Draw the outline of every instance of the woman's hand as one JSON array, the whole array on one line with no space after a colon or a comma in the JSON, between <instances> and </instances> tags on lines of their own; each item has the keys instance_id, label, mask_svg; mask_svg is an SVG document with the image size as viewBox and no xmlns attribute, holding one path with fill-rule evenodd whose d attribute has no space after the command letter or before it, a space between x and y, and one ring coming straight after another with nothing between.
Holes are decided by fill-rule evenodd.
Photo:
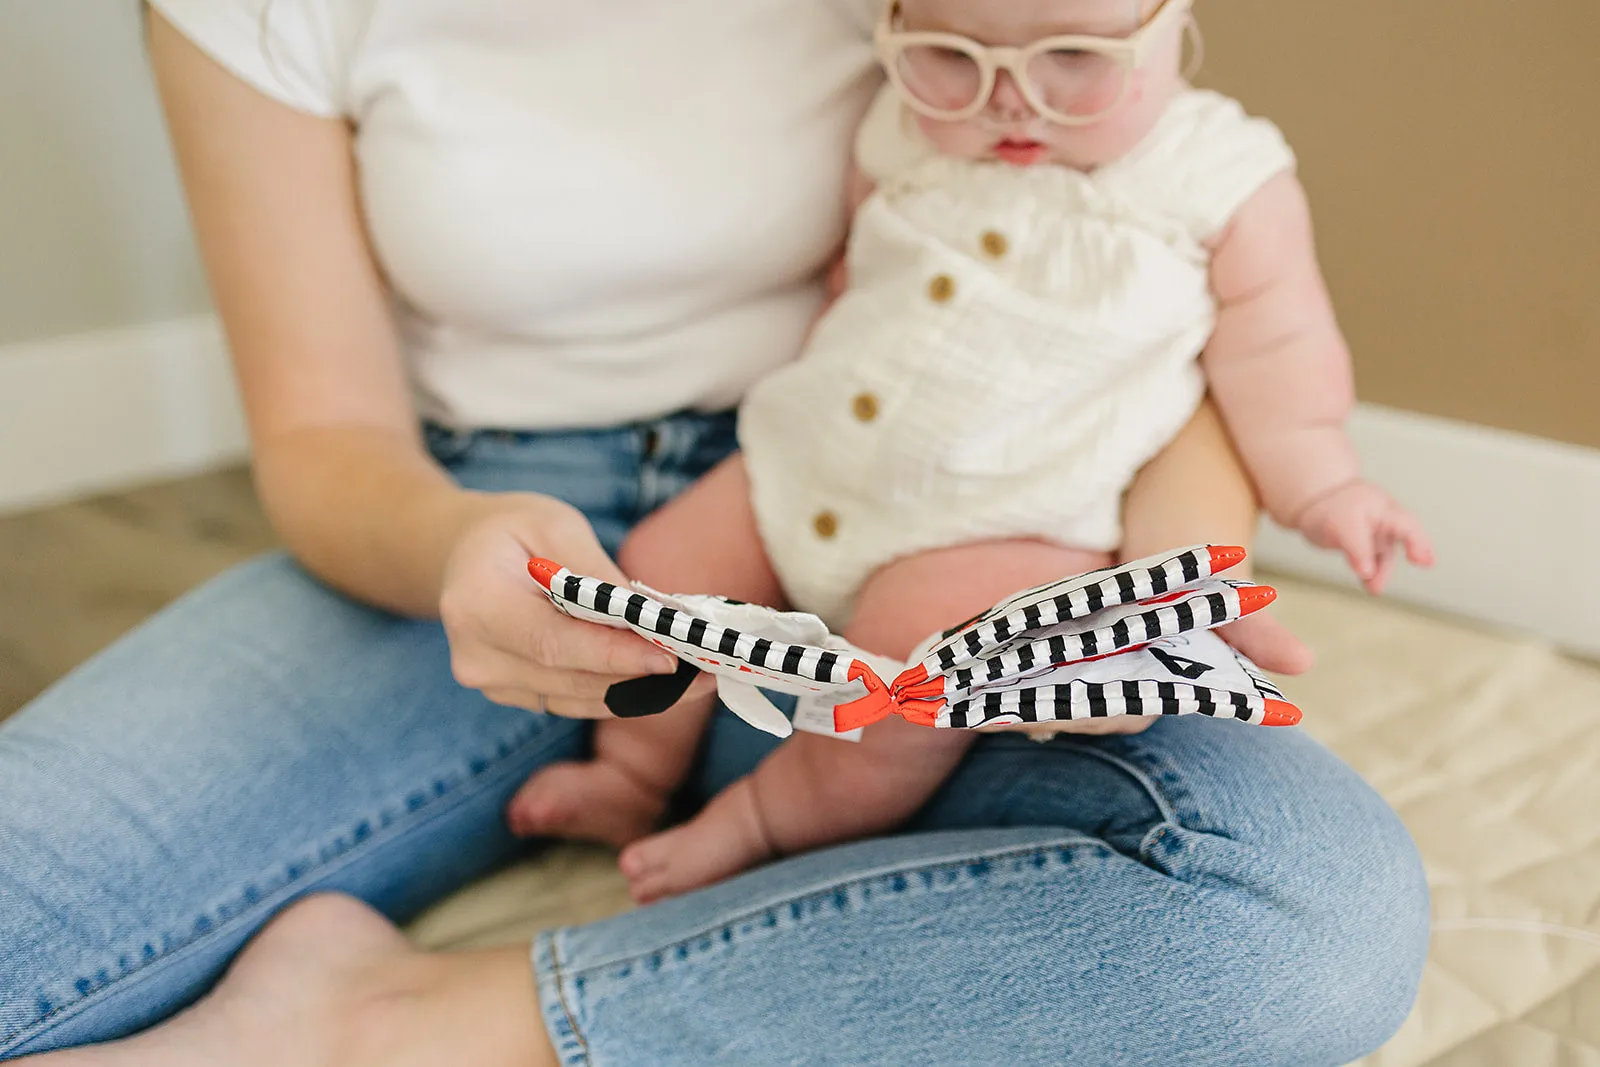
<instances>
[{"instance_id":1,"label":"woman's hand","mask_svg":"<svg viewBox=\"0 0 1600 1067\"><path fill-rule=\"evenodd\" d=\"M527 574L527 560L536 555L557 561L576 572L627 585L626 579L601 547L587 519L578 510L551 497L520 495L504 498L507 506L468 526L456 541L447 563L438 609L450 644L453 673L460 684L478 690L498 704L577 718L610 718L604 699L607 688L621 680L650 674L669 674L677 670L677 660L633 633L570 618L555 609Z\"/></svg>"},{"instance_id":2,"label":"woman's hand","mask_svg":"<svg viewBox=\"0 0 1600 1067\"><path fill-rule=\"evenodd\" d=\"M1294 675L1306 673L1315 664L1315 657L1309 648L1282 623L1266 611L1260 611L1217 630L1217 634L1263 670L1279 674Z\"/></svg>"}]
</instances>

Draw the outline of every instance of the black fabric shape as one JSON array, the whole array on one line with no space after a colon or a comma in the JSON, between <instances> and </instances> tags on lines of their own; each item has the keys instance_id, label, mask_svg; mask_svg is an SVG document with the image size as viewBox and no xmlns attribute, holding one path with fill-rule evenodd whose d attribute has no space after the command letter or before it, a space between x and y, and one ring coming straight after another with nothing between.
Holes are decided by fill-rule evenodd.
<instances>
[{"instance_id":1,"label":"black fabric shape","mask_svg":"<svg viewBox=\"0 0 1600 1067\"><path fill-rule=\"evenodd\" d=\"M605 698L605 705L619 718L637 718L660 714L680 700L701 670L688 660L680 660L677 671L671 675L650 675L626 680L609 686Z\"/></svg>"}]
</instances>

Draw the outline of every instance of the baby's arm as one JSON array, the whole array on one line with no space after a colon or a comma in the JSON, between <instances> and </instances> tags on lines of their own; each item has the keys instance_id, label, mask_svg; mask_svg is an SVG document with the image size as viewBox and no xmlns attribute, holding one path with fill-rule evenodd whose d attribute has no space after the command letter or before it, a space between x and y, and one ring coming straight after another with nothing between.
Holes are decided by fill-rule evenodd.
<instances>
[{"instance_id":1,"label":"baby's arm","mask_svg":"<svg viewBox=\"0 0 1600 1067\"><path fill-rule=\"evenodd\" d=\"M1394 545L1403 544L1412 563L1431 564L1433 552L1419 522L1379 489L1362 479L1359 461L1344 426L1355 404L1351 360L1316 259L1309 206L1295 175L1286 172L1266 184L1243 208L1216 245L1211 278L1219 304L1218 325L1202 359L1210 387L1268 513L1283 526L1298 529L1317 545L1342 549L1354 570L1375 593L1387 580Z\"/></svg>"},{"instance_id":2,"label":"baby's arm","mask_svg":"<svg viewBox=\"0 0 1600 1067\"><path fill-rule=\"evenodd\" d=\"M1123 505L1124 540L1118 554L1121 561L1139 559L1183 545L1201 543L1250 547L1258 521L1258 508L1250 478L1244 470L1213 403L1208 399L1178 436L1140 471L1126 494ZM1218 632L1263 668L1285 674L1299 674L1312 666L1312 652L1268 612L1259 612ZM1248 563L1232 574L1242 578L1248 573Z\"/></svg>"}]
</instances>

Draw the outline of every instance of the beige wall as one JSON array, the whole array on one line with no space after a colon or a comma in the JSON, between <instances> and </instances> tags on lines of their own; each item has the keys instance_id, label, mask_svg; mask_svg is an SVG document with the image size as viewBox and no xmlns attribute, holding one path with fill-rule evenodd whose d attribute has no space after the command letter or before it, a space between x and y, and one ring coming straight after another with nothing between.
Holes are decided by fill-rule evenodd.
<instances>
[{"instance_id":1,"label":"beige wall","mask_svg":"<svg viewBox=\"0 0 1600 1067\"><path fill-rule=\"evenodd\" d=\"M1600 0L1199 0L1211 54L1204 79L1280 122L1296 145L1317 212L1323 257L1356 357L1364 399L1600 446L1600 63ZM204 289L142 55L135 0L5 0L0 3L0 343L182 316L206 308Z\"/></svg>"},{"instance_id":2,"label":"beige wall","mask_svg":"<svg viewBox=\"0 0 1600 1067\"><path fill-rule=\"evenodd\" d=\"M1279 122L1296 146L1318 219L1323 262L1357 357L1359 388L1367 400L1600 447L1600 0L1200 0L1197 6L1210 49L1203 82L1225 90Z\"/></svg>"},{"instance_id":3,"label":"beige wall","mask_svg":"<svg viewBox=\"0 0 1600 1067\"><path fill-rule=\"evenodd\" d=\"M0 0L0 344L179 317L206 309L206 296L142 49L137 0Z\"/></svg>"}]
</instances>

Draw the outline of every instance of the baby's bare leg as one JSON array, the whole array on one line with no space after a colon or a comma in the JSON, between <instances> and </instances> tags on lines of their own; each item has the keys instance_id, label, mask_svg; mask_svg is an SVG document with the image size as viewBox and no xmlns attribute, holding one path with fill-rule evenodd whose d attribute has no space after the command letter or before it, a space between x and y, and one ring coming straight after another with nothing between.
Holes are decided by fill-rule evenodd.
<instances>
[{"instance_id":1,"label":"baby's bare leg","mask_svg":"<svg viewBox=\"0 0 1600 1067\"><path fill-rule=\"evenodd\" d=\"M649 901L705 885L769 858L886 831L915 814L954 768L974 739L970 732L933 730L893 718L867 728L859 745L810 734L795 734L748 776L718 795L691 823L637 842L622 853L621 866L638 900ZM961 622L1019 590L1108 564L1109 556L1032 541L979 543L907 557L883 567L864 586L846 636L859 647L903 660L930 633Z\"/></svg>"},{"instance_id":2,"label":"baby's bare leg","mask_svg":"<svg viewBox=\"0 0 1600 1067\"><path fill-rule=\"evenodd\" d=\"M558 836L601 841L621 848L656 828L672 791L682 782L715 702L714 681L703 675L686 697L665 714L639 719L605 721L596 728L593 760L553 764L531 779L510 805L511 826L524 836ZM712 593L756 603L780 603L781 591L763 552L749 503L749 488L741 456L725 461L675 500L643 521L624 544L618 562L626 575L667 592Z\"/></svg>"}]
</instances>

